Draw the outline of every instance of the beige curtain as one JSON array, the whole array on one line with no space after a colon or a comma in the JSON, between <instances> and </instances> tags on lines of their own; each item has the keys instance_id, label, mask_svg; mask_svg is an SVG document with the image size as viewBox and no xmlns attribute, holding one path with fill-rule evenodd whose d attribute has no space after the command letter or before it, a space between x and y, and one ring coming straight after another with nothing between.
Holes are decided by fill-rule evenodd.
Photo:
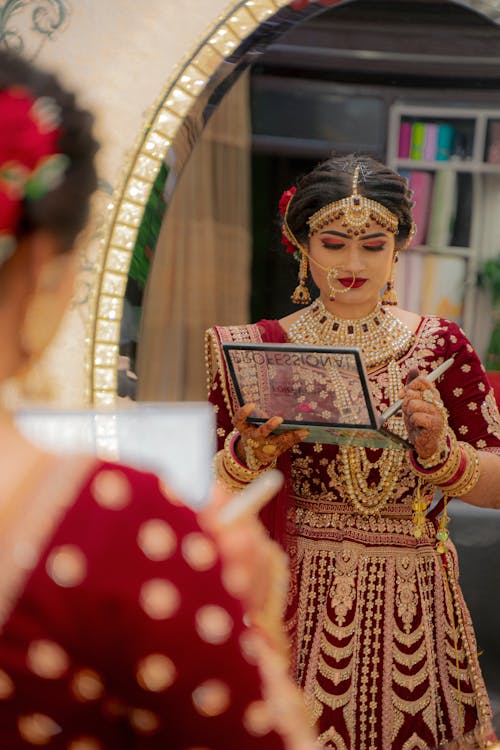
<instances>
[{"instance_id":1,"label":"beige curtain","mask_svg":"<svg viewBox=\"0 0 500 750\"><path fill-rule=\"evenodd\" d=\"M243 75L225 97L210 120L192 154L176 188L161 231L147 288L138 355L139 400L205 400L206 394L203 349L204 330L213 325L239 324L248 320L251 245L250 224L250 144L251 136L248 93L249 84L248 75Z\"/></svg>"}]
</instances>

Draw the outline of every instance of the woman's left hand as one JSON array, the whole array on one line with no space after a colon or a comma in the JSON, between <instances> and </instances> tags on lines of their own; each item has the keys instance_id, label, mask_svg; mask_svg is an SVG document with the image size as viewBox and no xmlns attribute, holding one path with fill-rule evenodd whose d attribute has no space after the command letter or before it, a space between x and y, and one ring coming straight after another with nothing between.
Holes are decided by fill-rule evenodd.
<instances>
[{"instance_id":1,"label":"woman's left hand","mask_svg":"<svg viewBox=\"0 0 500 750\"><path fill-rule=\"evenodd\" d=\"M406 384L400 395L403 400L402 410L409 440L420 458L426 459L442 449L446 433L447 419L447 413L440 396L438 389L424 375L419 375L417 370L412 370L409 374Z\"/></svg>"}]
</instances>

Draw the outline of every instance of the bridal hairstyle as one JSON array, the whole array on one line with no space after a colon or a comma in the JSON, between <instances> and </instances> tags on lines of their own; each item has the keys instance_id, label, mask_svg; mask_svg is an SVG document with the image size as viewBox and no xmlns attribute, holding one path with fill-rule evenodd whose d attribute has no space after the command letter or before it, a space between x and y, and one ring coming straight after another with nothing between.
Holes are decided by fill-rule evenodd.
<instances>
[{"instance_id":1,"label":"bridal hairstyle","mask_svg":"<svg viewBox=\"0 0 500 750\"><path fill-rule=\"evenodd\" d=\"M412 208L413 204L412 193L408 186L407 180L383 164L368 156L352 154L345 156L333 156L320 163L297 181L297 188L287 212L287 222L295 237L302 243L307 243L309 231L307 220L317 211L328 204L352 195L353 178L356 167L360 167L358 181L358 192L367 198L378 202L398 218L398 231L396 235L396 250L405 245L409 238L413 223Z\"/></svg>"}]
</instances>

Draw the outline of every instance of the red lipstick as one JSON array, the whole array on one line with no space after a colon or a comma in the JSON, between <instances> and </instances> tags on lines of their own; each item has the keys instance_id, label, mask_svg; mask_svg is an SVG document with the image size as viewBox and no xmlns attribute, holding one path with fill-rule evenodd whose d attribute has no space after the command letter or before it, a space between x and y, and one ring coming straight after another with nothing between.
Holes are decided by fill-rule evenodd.
<instances>
[{"instance_id":1,"label":"red lipstick","mask_svg":"<svg viewBox=\"0 0 500 750\"><path fill-rule=\"evenodd\" d=\"M349 277L347 278L342 278L338 279L339 283L346 287L354 288L358 288L362 286L367 280L363 278L356 278L353 283L353 277Z\"/></svg>"}]
</instances>

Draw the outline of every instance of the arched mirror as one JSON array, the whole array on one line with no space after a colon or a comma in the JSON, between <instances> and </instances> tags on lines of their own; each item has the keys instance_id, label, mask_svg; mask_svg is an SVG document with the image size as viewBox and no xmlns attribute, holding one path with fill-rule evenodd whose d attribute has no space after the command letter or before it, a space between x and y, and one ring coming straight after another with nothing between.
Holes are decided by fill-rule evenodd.
<instances>
[{"instance_id":1,"label":"arched mirror","mask_svg":"<svg viewBox=\"0 0 500 750\"><path fill-rule=\"evenodd\" d=\"M97 401L110 399L116 386L115 364L119 345L118 393L147 400L202 398L204 385L200 355L203 330L214 323L227 323L283 314L291 309L287 296L294 283L295 263L281 251L276 220L278 195L303 171L333 150L369 152L407 174L417 199L419 236L399 269L399 293L407 307L456 318L484 354L489 333L489 297L476 288L477 273L485 258L497 252L495 206L500 170L495 160L500 72L498 64L499 32L493 13L485 4L403 0L345 2L293 3L273 13L258 3L243 3L192 57L159 105L151 131L145 135L112 224L94 344L94 389ZM446 159L427 153L406 153L399 138L420 128L425 135L449 132L450 142ZM443 191L451 198L446 206L438 198ZM238 44L236 31L250 34ZM268 17L256 23L259 12Z\"/></svg>"},{"instance_id":2,"label":"arched mirror","mask_svg":"<svg viewBox=\"0 0 500 750\"><path fill-rule=\"evenodd\" d=\"M112 209L93 338L93 391L96 404L110 403L117 395L144 400L204 398L203 330L209 326L283 315L291 309L288 297L295 284L295 263L281 248L275 212L279 196L303 170L332 152L364 151L406 173L417 198L419 234L400 267L399 288L405 306L458 319L483 355L491 329L491 298L476 285L483 261L500 253L498 201L500 190L500 9L485 0L366 0L282 3L277 0L250 0L236 4L169 82L141 140L117 203ZM498 534L486 515L457 517L455 538L466 559L462 579L486 654L483 665L495 708L500 704L498 625L488 610L496 580L485 581L481 571L498 548Z\"/></svg>"}]
</instances>

